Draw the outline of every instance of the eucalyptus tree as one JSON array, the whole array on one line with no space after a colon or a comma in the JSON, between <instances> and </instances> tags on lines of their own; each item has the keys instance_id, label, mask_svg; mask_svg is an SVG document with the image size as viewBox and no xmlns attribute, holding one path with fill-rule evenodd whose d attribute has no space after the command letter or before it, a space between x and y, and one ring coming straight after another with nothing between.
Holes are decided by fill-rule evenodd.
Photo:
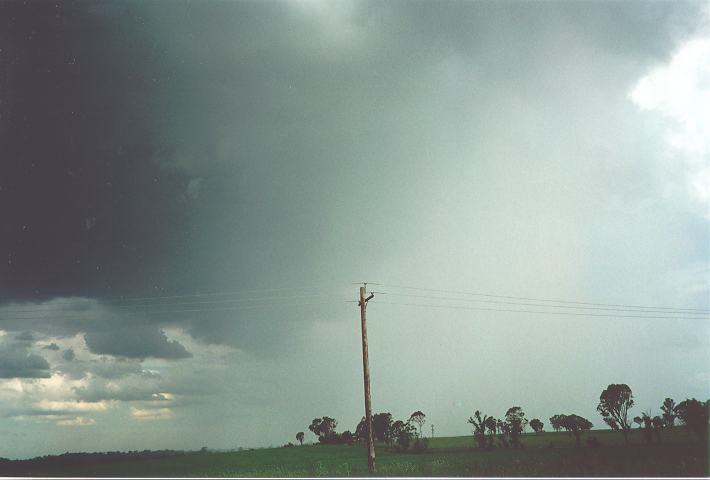
<instances>
[{"instance_id":1,"label":"eucalyptus tree","mask_svg":"<svg viewBox=\"0 0 710 480\"><path fill-rule=\"evenodd\" d=\"M422 437L422 428L425 423L425 419L426 415L422 412L421 411L417 411L413 413L412 413L409 419L409 421L418 425L419 427L419 436Z\"/></svg>"},{"instance_id":2,"label":"eucalyptus tree","mask_svg":"<svg viewBox=\"0 0 710 480\"><path fill-rule=\"evenodd\" d=\"M561 423L561 427L568 431L570 434L574 435L577 447L581 447L581 435L583 432L591 429L593 425L589 420L575 414L571 414L569 415L562 415Z\"/></svg>"},{"instance_id":3,"label":"eucalyptus tree","mask_svg":"<svg viewBox=\"0 0 710 480\"><path fill-rule=\"evenodd\" d=\"M536 418L530 420L529 424L531 428L532 428L534 432L539 433L543 431L544 426L543 422Z\"/></svg>"},{"instance_id":4,"label":"eucalyptus tree","mask_svg":"<svg viewBox=\"0 0 710 480\"><path fill-rule=\"evenodd\" d=\"M708 443L708 425L710 405L710 400L704 403L694 399L687 399L677 405L675 410L682 423L688 426L690 430L694 432L702 442Z\"/></svg>"},{"instance_id":5,"label":"eucalyptus tree","mask_svg":"<svg viewBox=\"0 0 710 480\"><path fill-rule=\"evenodd\" d=\"M669 427L673 427L675 423L675 420L678 416L676 412L676 405L674 400L670 398L666 398L661 406L662 416L663 421L665 426Z\"/></svg>"},{"instance_id":6,"label":"eucalyptus tree","mask_svg":"<svg viewBox=\"0 0 710 480\"><path fill-rule=\"evenodd\" d=\"M631 390L627 384L611 384L601 393L597 411L601 414L605 421L612 429L621 431L624 436L625 442L628 442L628 433L631 427L629 421L628 414L629 410L634 404L633 395Z\"/></svg>"},{"instance_id":7,"label":"eucalyptus tree","mask_svg":"<svg viewBox=\"0 0 710 480\"><path fill-rule=\"evenodd\" d=\"M518 448L521 446L520 441L520 437L527 422L525 414L520 406L513 406L507 410L505 417L505 423L508 427L508 433L511 446Z\"/></svg>"},{"instance_id":8,"label":"eucalyptus tree","mask_svg":"<svg viewBox=\"0 0 710 480\"><path fill-rule=\"evenodd\" d=\"M486 436L485 434L490 422L489 421L490 417L484 414L482 415L480 411L476 410L473 417L469 417L468 423L472 424L473 428L474 439L477 444L479 449L483 450L488 447L488 443L486 440Z\"/></svg>"}]
</instances>

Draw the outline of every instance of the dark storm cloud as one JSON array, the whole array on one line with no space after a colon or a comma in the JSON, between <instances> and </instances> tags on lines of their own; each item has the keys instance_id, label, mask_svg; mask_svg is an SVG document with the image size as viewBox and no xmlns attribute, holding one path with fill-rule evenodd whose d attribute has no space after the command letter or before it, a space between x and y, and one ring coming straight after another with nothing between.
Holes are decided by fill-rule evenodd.
<instances>
[{"instance_id":1,"label":"dark storm cloud","mask_svg":"<svg viewBox=\"0 0 710 480\"><path fill-rule=\"evenodd\" d=\"M46 378L50 377L50 365L44 358L38 355L28 352L26 348L4 344L0 344L0 378Z\"/></svg>"},{"instance_id":2,"label":"dark storm cloud","mask_svg":"<svg viewBox=\"0 0 710 480\"><path fill-rule=\"evenodd\" d=\"M60 347L55 343L51 343L51 344L44 346L43 349L49 350L56 351L60 350Z\"/></svg>"},{"instance_id":3,"label":"dark storm cloud","mask_svg":"<svg viewBox=\"0 0 710 480\"><path fill-rule=\"evenodd\" d=\"M121 328L108 332L91 332L84 335L87 346L92 353L131 358L144 358L151 357L155 358L174 359L188 358L192 356L178 341L168 340L163 331L153 326L137 326L130 328Z\"/></svg>"},{"instance_id":4,"label":"dark storm cloud","mask_svg":"<svg viewBox=\"0 0 710 480\"><path fill-rule=\"evenodd\" d=\"M4 158L0 164L0 204L14 207L4 211L1 230L3 255L0 282L6 298L45 298L65 294L100 295L150 290L154 285L166 286L172 276L165 276L164 265L167 256L180 256L181 232L186 219L184 208L177 203L190 180L179 174L163 170L151 159L160 148L149 113L156 108L156 59L146 42L138 13L128 8L110 6L109 11L99 11L101 6L68 2L62 4L3 2L0 9L3 52L2 71L3 114L0 118L0 140Z\"/></svg>"},{"instance_id":5,"label":"dark storm cloud","mask_svg":"<svg viewBox=\"0 0 710 480\"><path fill-rule=\"evenodd\" d=\"M502 83L523 82L516 70L541 71L544 55L531 40L552 22L565 22L620 55L660 55L668 41L669 31L657 29L658 17L691 15L694 4L644 3L641 16L636 2L457 3L417 2L358 3L331 18L317 16L304 4L233 2L190 3L100 2L29 3L3 2L1 9L5 99L0 125L3 159L0 165L0 204L13 206L2 219L3 264L7 266L0 279L6 298L47 298L57 295L111 296L116 294L216 289L226 281L236 284L256 273L267 283L277 278L263 263L290 264L295 270L307 268L310 254L291 257L284 252L289 242L307 246L311 235L326 228L318 219L325 203L338 201L339 183L354 172L353 159L388 156L388 131L402 119L395 112L422 93L432 66L452 52L467 56ZM339 23L355 32L355 49L337 42ZM515 26L503 37L500 24Z\"/></svg>"},{"instance_id":6,"label":"dark storm cloud","mask_svg":"<svg viewBox=\"0 0 710 480\"><path fill-rule=\"evenodd\" d=\"M73 349L69 348L62 352L62 358L67 361L72 362L75 358L75 354Z\"/></svg>"},{"instance_id":7,"label":"dark storm cloud","mask_svg":"<svg viewBox=\"0 0 710 480\"><path fill-rule=\"evenodd\" d=\"M5 65L4 88L10 92L0 123L1 142L6 161L0 162L0 205L16 205L2 219L3 265L0 281L6 299L49 298L59 295L103 298L126 294L178 293L283 285L318 271L324 255L319 242L331 232L349 232L361 225L341 213L360 209L361 185L370 184L370 198L385 205L372 230L395 231L394 217L407 222L404 200L391 187L394 179L404 186L414 159L432 143L458 143L462 138L435 132L439 123L456 133L462 96L478 97L481 126L497 115L499 105L482 89L492 86L505 97L527 93L536 98L565 88L551 62L565 66L587 51L549 50L565 35L581 36L609 55L638 56L644 63L665 53L674 33L659 20L678 16L677 25L691 25L697 4L633 3L365 2L324 10L323 5L237 2L113 3L12 4L2 3ZM179 325L200 341L227 344L268 355L293 347L309 333L288 319L288 308L248 313L181 314L170 317L152 314L138 315L85 300L86 313L73 304L26 320L19 315L0 317L3 327L14 331L29 323L45 334L70 335L83 331L91 352L128 357L184 358L190 354L181 344L168 341L159 329L166 324ZM437 73L450 58L469 65L468 82L442 91ZM627 79L593 70L594 78L618 85ZM129 326L147 324L145 338L130 337ZM349 252L338 252L338 262L348 263Z\"/></svg>"}]
</instances>

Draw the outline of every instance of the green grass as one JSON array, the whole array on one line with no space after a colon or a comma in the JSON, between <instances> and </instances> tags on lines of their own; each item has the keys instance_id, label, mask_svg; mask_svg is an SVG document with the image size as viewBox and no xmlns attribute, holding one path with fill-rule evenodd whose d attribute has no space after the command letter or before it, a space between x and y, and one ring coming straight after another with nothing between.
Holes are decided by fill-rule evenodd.
<instances>
[{"instance_id":1,"label":"green grass","mask_svg":"<svg viewBox=\"0 0 710 480\"><path fill-rule=\"evenodd\" d=\"M524 434L522 450L500 449L484 452L474 450L472 436L436 438L430 441L430 450L422 454L399 453L379 445L377 451L378 475L387 476L708 476L708 451L683 428L677 428L663 436L663 443L646 444L637 432L632 432L628 446L620 433L605 431L590 432L602 443L598 448L575 448L573 438L565 433ZM194 453L171 458L133 460L68 466L20 471L0 472L0 475L72 476L229 476L263 477L364 476L368 474L364 446L330 446L312 445L291 448L258 449L223 453Z\"/></svg>"}]
</instances>

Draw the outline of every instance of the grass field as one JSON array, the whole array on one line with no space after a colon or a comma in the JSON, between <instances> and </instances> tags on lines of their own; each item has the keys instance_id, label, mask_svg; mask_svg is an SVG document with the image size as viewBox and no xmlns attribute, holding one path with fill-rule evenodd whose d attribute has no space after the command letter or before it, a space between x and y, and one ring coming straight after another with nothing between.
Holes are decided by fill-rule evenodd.
<instances>
[{"instance_id":1,"label":"grass field","mask_svg":"<svg viewBox=\"0 0 710 480\"><path fill-rule=\"evenodd\" d=\"M637 432L632 432L629 444L625 444L621 434L608 431L594 431L590 433L600 441L598 448L575 448L573 437L565 433L526 434L523 439L524 449L497 449L486 453L472 449L472 437L448 437L431 439L429 451L419 454L395 452L380 445L377 451L378 475L387 476L708 476L708 451L683 428L675 428L671 433L667 431L662 443L646 444ZM364 447L357 445L307 445L300 447L246 450L237 452L193 453L167 458L117 461L47 468L36 465L0 472L0 475L64 476L242 476L269 477L316 476L367 476L367 467Z\"/></svg>"}]
</instances>

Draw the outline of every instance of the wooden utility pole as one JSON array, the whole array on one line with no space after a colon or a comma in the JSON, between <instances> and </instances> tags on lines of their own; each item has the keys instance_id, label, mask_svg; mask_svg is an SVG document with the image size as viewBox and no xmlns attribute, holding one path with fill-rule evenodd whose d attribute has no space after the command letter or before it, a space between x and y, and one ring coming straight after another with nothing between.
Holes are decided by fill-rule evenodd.
<instances>
[{"instance_id":1,"label":"wooden utility pole","mask_svg":"<svg viewBox=\"0 0 710 480\"><path fill-rule=\"evenodd\" d=\"M373 435L371 406L370 383L367 331L366 320L366 303L375 296L371 294L365 299L366 289L366 283L359 291L359 301L361 321L363 362L364 382L365 411L368 457L368 469L370 473L376 473L374 444Z\"/></svg>"}]
</instances>

